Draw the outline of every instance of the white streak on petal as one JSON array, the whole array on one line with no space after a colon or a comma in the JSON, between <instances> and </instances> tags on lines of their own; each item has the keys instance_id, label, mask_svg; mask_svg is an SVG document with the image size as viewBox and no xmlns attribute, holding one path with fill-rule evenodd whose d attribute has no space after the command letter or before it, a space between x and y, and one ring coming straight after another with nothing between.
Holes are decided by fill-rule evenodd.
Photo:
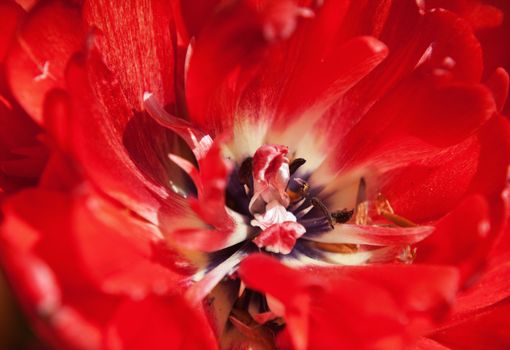
<instances>
[{"instance_id":1,"label":"white streak on petal","mask_svg":"<svg viewBox=\"0 0 510 350\"><path fill-rule=\"evenodd\" d=\"M198 161L204 157L212 146L213 142L212 138L207 134L195 128L192 124L185 120L171 115L160 105L152 93L145 92L143 96L143 104L146 112L157 122L161 125L175 132L186 142L193 152Z\"/></svg>"},{"instance_id":2,"label":"white streak on petal","mask_svg":"<svg viewBox=\"0 0 510 350\"><path fill-rule=\"evenodd\" d=\"M404 245L414 244L428 237L434 230L434 226L420 226L408 228L365 225L339 224L332 230L318 235L308 236L304 236L303 239L317 242L335 244L361 244L377 246Z\"/></svg>"},{"instance_id":3,"label":"white streak on petal","mask_svg":"<svg viewBox=\"0 0 510 350\"><path fill-rule=\"evenodd\" d=\"M198 305L224 277L233 272L240 262L249 254L243 250L239 250L222 263L209 272L199 281L193 285L186 291L185 296L192 305Z\"/></svg>"}]
</instances>

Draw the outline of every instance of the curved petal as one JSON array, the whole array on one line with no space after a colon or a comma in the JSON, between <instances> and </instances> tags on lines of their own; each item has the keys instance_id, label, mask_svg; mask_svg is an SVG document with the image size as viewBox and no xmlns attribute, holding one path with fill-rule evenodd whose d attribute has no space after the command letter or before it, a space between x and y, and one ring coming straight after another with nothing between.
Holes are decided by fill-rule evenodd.
<instances>
[{"instance_id":1,"label":"curved petal","mask_svg":"<svg viewBox=\"0 0 510 350\"><path fill-rule=\"evenodd\" d=\"M240 2L219 12L197 38L190 62L186 90L191 117L198 125L218 133L231 130L235 125L237 119L258 117L250 114L258 109L263 119L273 114L277 111L266 108L275 102L279 102L283 95L279 92L288 79L294 78L291 73L294 68L299 69L297 80L294 84L294 93L298 92L302 97L306 90L300 84L304 75L312 74L306 67L320 61L321 55L326 54L328 43L334 40L337 29L340 25L347 6L347 2L327 2L319 11L319 17L297 20L305 12L292 10L297 5L293 1L283 0L272 2ZM316 84L319 90L327 88L326 84ZM322 75L323 80L331 79L331 75ZM259 77L258 83L252 80L256 73ZM207 85L202 81L204 76L208 77ZM288 33L284 33L284 27L289 26ZM260 108L254 108L259 102L263 104ZM299 99L289 92L288 97ZM323 71L327 72L327 65L323 64ZM274 28L276 36L269 35ZM280 38L281 42L273 42L275 38ZM313 40L320 36L324 41ZM308 28L302 28L303 24L309 24ZM244 106L238 106L242 98ZM330 64L335 64L332 56ZM250 84L255 85L246 91ZM284 75L280 68L286 69ZM250 109L250 102L255 110ZM263 100L255 97L262 96ZM291 103L294 108L296 103Z\"/></svg>"},{"instance_id":2,"label":"curved petal","mask_svg":"<svg viewBox=\"0 0 510 350\"><path fill-rule=\"evenodd\" d=\"M286 330L296 349L306 349L312 344L320 349L334 343L340 349L369 348L378 344L387 344L388 348L402 349L407 342L426 330L445 315L447 305L451 302L457 287L457 275L454 269L437 267L393 265L374 267L292 269L285 267L276 260L263 255L253 255L244 260L238 271L242 279L248 287L264 292L277 299L285 305ZM376 324L370 333L366 333L366 328Z\"/></svg>"},{"instance_id":3,"label":"curved petal","mask_svg":"<svg viewBox=\"0 0 510 350\"><path fill-rule=\"evenodd\" d=\"M497 106L497 111L501 112L503 109L507 100L509 89L510 79L508 73L504 68L498 67L489 77L486 82L486 84L492 92Z\"/></svg>"},{"instance_id":4,"label":"curved petal","mask_svg":"<svg viewBox=\"0 0 510 350\"><path fill-rule=\"evenodd\" d=\"M197 160L201 160L204 157L211 147L213 142L210 136L192 126L188 121L175 117L167 113L158 103L152 93L145 92L143 97L144 101L144 107L148 114L157 121L160 125L164 126L178 134L187 144L191 149Z\"/></svg>"},{"instance_id":5,"label":"curved petal","mask_svg":"<svg viewBox=\"0 0 510 350\"><path fill-rule=\"evenodd\" d=\"M177 286L180 280L194 272L194 268L179 254L168 246L160 232L154 226L107 202L98 197L88 194L74 196L40 189L26 191L12 198L6 210L7 221L5 229L11 241L21 243L28 249L36 249L51 266L58 266L59 279L68 287L77 288L91 283L107 293L138 296L153 292L162 294L168 293ZM26 234L16 237L22 227L27 227ZM81 275L82 279L76 279L76 274Z\"/></svg>"},{"instance_id":6,"label":"curved petal","mask_svg":"<svg viewBox=\"0 0 510 350\"><path fill-rule=\"evenodd\" d=\"M459 0L443 1L445 0L428 0L424 3L427 9L440 8L444 8L457 13L470 22L473 27L477 29L499 26L503 20L504 15L501 10L494 6L479 1Z\"/></svg>"},{"instance_id":7,"label":"curved petal","mask_svg":"<svg viewBox=\"0 0 510 350\"><path fill-rule=\"evenodd\" d=\"M480 44L468 22L459 17L453 13L440 8L431 10L427 15L428 25L427 29L432 38L434 44L430 53L421 63L420 69L432 71L437 69L436 73L440 76L448 71L447 75L451 75L462 81L479 82L482 77L483 67L482 49Z\"/></svg>"},{"instance_id":8,"label":"curved petal","mask_svg":"<svg viewBox=\"0 0 510 350\"><path fill-rule=\"evenodd\" d=\"M507 301L498 306L487 311L477 313L468 319L452 326L434 333L430 337L440 343L453 349L461 349L472 350L479 349L484 347L497 350L502 350L507 349L510 345L510 339L508 329L508 314L510 311L510 306Z\"/></svg>"},{"instance_id":9,"label":"curved petal","mask_svg":"<svg viewBox=\"0 0 510 350\"><path fill-rule=\"evenodd\" d=\"M332 230L321 234L308 236L306 235L302 238L316 242L342 244L362 244L378 246L407 245L419 242L429 236L434 230L434 226L420 226L409 228L386 227L382 226L364 225L339 224Z\"/></svg>"},{"instance_id":10,"label":"curved petal","mask_svg":"<svg viewBox=\"0 0 510 350\"><path fill-rule=\"evenodd\" d=\"M268 142L273 143L285 144L298 156L308 160L307 168L314 168L311 163L321 159L321 154L327 153L331 147L332 126L338 124L338 114L331 114L325 113L332 104L337 101L384 60L388 54L388 49L383 43L372 37L360 36L335 46L334 50L324 55L310 58L311 62L296 69L291 74L288 82L282 91L271 122L272 126L267 135ZM302 51L314 50L303 45ZM306 69L309 65L312 69Z\"/></svg>"},{"instance_id":11,"label":"curved petal","mask_svg":"<svg viewBox=\"0 0 510 350\"><path fill-rule=\"evenodd\" d=\"M38 122L42 122L42 111L45 94L54 87L65 88L64 72L66 65L72 54L81 49L84 37L80 9L75 5L62 1L48 1L37 6L31 11L19 32L16 42L10 50L6 63L6 74L14 95L26 111Z\"/></svg>"},{"instance_id":12,"label":"curved petal","mask_svg":"<svg viewBox=\"0 0 510 350\"><path fill-rule=\"evenodd\" d=\"M477 283L460 295L457 300L457 304L455 308L455 314L460 315L476 312L504 300L510 296L510 261L507 261L488 268L477 282Z\"/></svg>"},{"instance_id":13,"label":"curved petal","mask_svg":"<svg viewBox=\"0 0 510 350\"><path fill-rule=\"evenodd\" d=\"M436 229L433 235L418 245L418 250L416 262L420 263L456 265L460 267L463 279L467 277L482 264L494 238L494 233L490 234L491 230L488 212L488 205L486 200L482 197L478 195L469 197L461 203L458 207L435 224Z\"/></svg>"},{"instance_id":14,"label":"curved petal","mask_svg":"<svg viewBox=\"0 0 510 350\"><path fill-rule=\"evenodd\" d=\"M175 293L180 282L195 271L194 266L176 251L167 244L159 230L155 227L141 220L119 212L119 208L113 207L99 199L91 197L82 199L82 203L75 204L73 225L76 238L79 242L77 249L91 276L105 292L116 294L125 294L135 297L139 297L150 293L154 293L162 295Z\"/></svg>"},{"instance_id":15,"label":"curved petal","mask_svg":"<svg viewBox=\"0 0 510 350\"><path fill-rule=\"evenodd\" d=\"M96 349L100 346L102 336L100 330L112 309L116 306L116 300L99 292L89 284L71 248L62 232L48 222L43 223L50 229L44 233L23 221L29 217L33 218L39 215L38 210L28 213L32 208L25 207L24 213L14 210L17 205L16 201L20 197L13 197L6 209L6 220L2 227L2 264L33 327L46 343L57 348ZM32 219L30 223L35 225L44 222L46 218L40 216L37 221ZM76 280L76 274L83 277Z\"/></svg>"},{"instance_id":16,"label":"curved petal","mask_svg":"<svg viewBox=\"0 0 510 350\"><path fill-rule=\"evenodd\" d=\"M424 338L421 338L414 344L408 349L410 350L452 350L451 348L444 346L437 342L431 339L423 337Z\"/></svg>"},{"instance_id":17,"label":"curved petal","mask_svg":"<svg viewBox=\"0 0 510 350\"><path fill-rule=\"evenodd\" d=\"M5 56L7 52L9 47L13 40L21 18L23 17L24 13L23 9L17 4L13 2L2 2L0 5L0 17L1 15L0 24L0 31L2 32L2 36L0 39L0 62L3 62Z\"/></svg>"},{"instance_id":18,"label":"curved petal","mask_svg":"<svg viewBox=\"0 0 510 350\"><path fill-rule=\"evenodd\" d=\"M482 193L490 197L500 197L506 185L507 169L510 160L508 156L510 149L509 141L510 135L509 123L503 118L495 117L485 124L476 135L461 144L431 153L416 154L415 159L408 160L408 165L398 166L393 170L381 175L381 190L390 201L393 207L398 213L415 221L432 220L453 209L466 194ZM495 204L494 199L490 202Z\"/></svg>"},{"instance_id":19,"label":"curved petal","mask_svg":"<svg viewBox=\"0 0 510 350\"><path fill-rule=\"evenodd\" d=\"M165 216L181 215L188 216L190 211L185 199L172 190L172 185L179 173L172 169L167 154L176 150L172 141L174 137L144 114L135 114L115 79L100 60L96 53L92 53L86 62L75 59L69 67L67 75L70 95L70 103L72 116L70 129L75 136L72 141L73 151L84 170L86 177L94 183L100 190L153 223L164 220L166 225L172 220L165 220Z\"/></svg>"},{"instance_id":20,"label":"curved petal","mask_svg":"<svg viewBox=\"0 0 510 350\"><path fill-rule=\"evenodd\" d=\"M202 302L207 295L214 289L223 278L234 272L235 268L245 259L248 254L248 252L241 248L227 259L203 275L200 271L194 278L200 278L196 283L189 287L185 294L188 301L193 305L197 305Z\"/></svg>"},{"instance_id":21,"label":"curved petal","mask_svg":"<svg viewBox=\"0 0 510 350\"><path fill-rule=\"evenodd\" d=\"M244 241L250 236L251 228L233 213L229 213L230 218L234 218L235 222L235 228L232 230L226 231L204 228L184 228L165 231L165 236L173 243L186 248L206 252L214 252L234 245Z\"/></svg>"},{"instance_id":22,"label":"curved petal","mask_svg":"<svg viewBox=\"0 0 510 350\"><path fill-rule=\"evenodd\" d=\"M35 185L44 168L47 157L47 148L38 137L42 130L35 123L22 109L16 102L5 85L4 77L0 77L0 122L2 126L0 130L0 188L3 194L9 194L26 186L30 186Z\"/></svg>"},{"instance_id":23,"label":"curved petal","mask_svg":"<svg viewBox=\"0 0 510 350\"><path fill-rule=\"evenodd\" d=\"M179 349L191 349L195 350L206 349L217 349L217 343L204 314L186 304L184 299L177 295L169 298L152 297L141 300L126 300L120 305L112 319L107 330L105 346L109 349L116 350L134 350L142 348L148 348L156 350L161 350L170 348ZM190 331L194 333L190 337Z\"/></svg>"},{"instance_id":24,"label":"curved petal","mask_svg":"<svg viewBox=\"0 0 510 350\"><path fill-rule=\"evenodd\" d=\"M207 132L215 131L219 133L231 127L234 109L238 95L245 82L241 81L234 70L237 66L250 69L250 65L254 64L265 44L257 15L241 1L220 11L196 39L186 78L186 97L190 112L190 116L193 122Z\"/></svg>"},{"instance_id":25,"label":"curved petal","mask_svg":"<svg viewBox=\"0 0 510 350\"><path fill-rule=\"evenodd\" d=\"M346 136L337 147L338 152L332 152L339 166L347 167L354 166L362 160L374 155L379 151L383 151L383 145L397 147L399 139L406 140L406 137L413 136L422 140L430 146L423 150L431 150L430 144L441 147L457 144L470 136L495 113L495 105L492 95L488 89L481 85L449 83L445 84L439 84L423 78L414 77L404 83L400 84L397 89L380 100ZM417 151L413 148L408 151ZM387 152L391 151L386 147Z\"/></svg>"},{"instance_id":26,"label":"curved petal","mask_svg":"<svg viewBox=\"0 0 510 350\"><path fill-rule=\"evenodd\" d=\"M143 94L148 91L154 94L159 102L165 105L175 102L174 71L175 55L172 29L174 21L171 2L132 0L134 1L114 1L90 0L85 2L83 11L86 23L91 27L99 29L100 33L95 38L95 43L105 61L106 67L116 75L130 107L139 110L143 109Z\"/></svg>"}]
</instances>

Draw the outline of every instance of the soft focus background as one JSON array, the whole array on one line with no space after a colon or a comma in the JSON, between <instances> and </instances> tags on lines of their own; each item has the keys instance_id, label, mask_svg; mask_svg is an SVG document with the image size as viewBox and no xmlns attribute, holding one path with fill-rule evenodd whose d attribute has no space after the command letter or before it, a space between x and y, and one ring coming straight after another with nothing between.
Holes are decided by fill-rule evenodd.
<instances>
[{"instance_id":1,"label":"soft focus background","mask_svg":"<svg viewBox=\"0 0 510 350\"><path fill-rule=\"evenodd\" d=\"M34 338L26 324L19 309L18 305L10 291L8 284L2 272L0 272L0 349L34 349L44 349L35 345Z\"/></svg>"}]
</instances>

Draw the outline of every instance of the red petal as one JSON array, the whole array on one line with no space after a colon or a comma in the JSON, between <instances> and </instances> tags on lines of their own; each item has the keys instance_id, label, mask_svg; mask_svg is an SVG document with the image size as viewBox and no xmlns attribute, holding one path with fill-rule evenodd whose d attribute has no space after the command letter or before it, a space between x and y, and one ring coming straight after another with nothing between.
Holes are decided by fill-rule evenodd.
<instances>
[{"instance_id":1,"label":"red petal","mask_svg":"<svg viewBox=\"0 0 510 350\"><path fill-rule=\"evenodd\" d=\"M134 114L114 78L99 60L94 52L86 63L75 60L70 66L68 72L68 82L70 89L73 118L68 119L72 121L71 130L75 136L72 141L74 154L84 168L86 176L102 191L153 223L164 221L164 225L169 225L174 214L187 216L191 214L184 199L172 190L169 180L179 183L179 172L167 157L168 153L176 152L175 145L172 141L175 137L145 114ZM169 173L177 176L169 179ZM89 77L92 84L89 88Z\"/></svg>"},{"instance_id":2,"label":"red petal","mask_svg":"<svg viewBox=\"0 0 510 350\"><path fill-rule=\"evenodd\" d=\"M109 326L106 337L106 348L114 350L135 350L143 348L158 350L169 349L217 349L217 343L204 315L187 305L182 298L176 296L169 298L162 298L154 297L139 301L125 301L118 309Z\"/></svg>"},{"instance_id":3,"label":"red petal","mask_svg":"<svg viewBox=\"0 0 510 350\"><path fill-rule=\"evenodd\" d=\"M407 228L361 225L340 224L336 225L334 229L324 234L314 235L310 237L306 236L302 238L318 242L348 244L362 244L380 246L405 245L414 244L426 238L434 231L434 227L428 226L422 226Z\"/></svg>"},{"instance_id":4,"label":"red petal","mask_svg":"<svg viewBox=\"0 0 510 350\"><path fill-rule=\"evenodd\" d=\"M427 69L432 73L438 69L447 71L456 78L464 81L479 82L482 76L483 66L482 50L479 42L468 23L449 11L439 9L433 11L428 15L430 25L427 29L431 31L432 36L436 39L430 56L426 60L420 69ZM454 66L450 67L448 61L452 62Z\"/></svg>"},{"instance_id":5,"label":"red petal","mask_svg":"<svg viewBox=\"0 0 510 350\"><path fill-rule=\"evenodd\" d=\"M313 70L308 69L304 66L290 77L290 85L283 93L281 104L282 110L291 116L298 111L308 108L316 103L322 107L332 103L367 75L385 59L388 54L388 48L380 41L372 37L360 36L338 45L326 55L309 58L309 65L314 66ZM316 50L312 45L308 46L303 45L300 49L306 52ZM309 85L310 81L314 84Z\"/></svg>"},{"instance_id":6,"label":"red petal","mask_svg":"<svg viewBox=\"0 0 510 350\"><path fill-rule=\"evenodd\" d=\"M232 5L219 12L198 37L194 45L186 78L186 98L192 120L201 128L209 132L213 130L220 132L224 129L224 125L232 124L233 110L237 97L237 92L242 88L236 81L235 67L250 67L260 55L260 51L265 45L261 30L256 14L241 2Z\"/></svg>"},{"instance_id":7,"label":"red petal","mask_svg":"<svg viewBox=\"0 0 510 350\"><path fill-rule=\"evenodd\" d=\"M499 26L503 20L503 12L496 7L486 4L481 1L473 0L429 0L425 2L427 10L437 7L444 8L457 13L464 18L469 21L472 26L476 29L483 29L483 28Z\"/></svg>"},{"instance_id":8,"label":"red petal","mask_svg":"<svg viewBox=\"0 0 510 350\"><path fill-rule=\"evenodd\" d=\"M71 116L70 107L71 109L69 97L65 91L57 88L47 92L43 108L43 122L45 130L51 135L53 141L58 145L59 149L69 153L72 148L72 137L70 116Z\"/></svg>"},{"instance_id":9,"label":"red petal","mask_svg":"<svg viewBox=\"0 0 510 350\"><path fill-rule=\"evenodd\" d=\"M331 139L336 140L337 125L340 119L338 113L322 114L334 102L340 100L350 89L379 65L387 57L388 49L383 43L372 37L356 37L344 43L337 44L333 42L334 49L322 55L317 54L310 57L294 57L295 60L306 59L310 61L299 64L293 71L288 73L288 79L277 100L274 107L270 106L261 108L275 108L272 126L268 133L273 140L283 139L286 145L303 158L309 151L307 144L303 145L304 135L310 134L315 142L314 147L321 148L320 153L325 153L331 149ZM314 52L318 49L310 44L301 46L300 52ZM284 80L280 77L285 73L279 75L275 72L273 77L274 83ZM267 90L252 91L253 95L268 95ZM271 118L261 114L260 118ZM294 124L299 126L298 130L293 128ZM276 66L281 65L272 63Z\"/></svg>"},{"instance_id":10,"label":"red petal","mask_svg":"<svg viewBox=\"0 0 510 350\"><path fill-rule=\"evenodd\" d=\"M434 333L431 338L453 349L476 350L486 348L486 349L503 350L510 348L510 337L508 317L510 310L510 305L506 302L496 307L485 312L481 312L473 315L470 319L443 330Z\"/></svg>"},{"instance_id":11,"label":"red petal","mask_svg":"<svg viewBox=\"0 0 510 350\"><path fill-rule=\"evenodd\" d=\"M19 251L17 247L2 242L2 263L23 308L33 327L47 344L59 348L66 348L90 350L97 349L100 345L101 337L100 330L101 318L109 312L109 308L116 305L114 301L105 297L97 303L97 294L86 291L82 288L73 292L80 296L73 299L71 290L61 291L58 279L63 276L58 276L45 261L33 254ZM95 311L87 310L87 306L93 306Z\"/></svg>"},{"instance_id":12,"label":"red petal","mask_svg":"<svg viewBox=\"0 0 510 350\"><path fill-rule=\"evenodd\" d=\"M192 124L185 120L173 116L169 114L159 105L154 96L150 93L144 93L144 107L147 112L157 122L161 125L173 131L183 139L191 149L197 160L201 160L206 154L212 145L212 140L210 136L192 126Z\"/></svg>"},{"instance_id":13,"label":"red petal","mask_svg":"<svg viewBox=\"0 0 510 350\"><path fill-rule=\"evenodd\" d=\"M198 198L188 198L190 205L204 223L195 227L182 225L182 227L171 230L165 230L167 237L179 244L189 248L204 251L213 251L225 248L241 242L248 236L249 230L241 215L227 209L225 201L225 191L230 177L232 164L222 156L222 141L217 141L199 161L200 170L196 169L192 163L180 157L169 155L171 159L185 171L192 179L197 189ZM212 228L205 225L210 224Z\"/></svg>"},{"instance_id":14,"label":"red petal","mask_svg":"<svg viewBox=\"0 0 510 350\"><path fill-rule=\"evenodd\" d=\"M82 183L83 179L77 168L75 163L66 155L56 152L51 155L51 156L41 177L39 184L41 188L49 189L63 192L75 190Z\"/></svg>"},{"instance_id":15,"label":"red petal","mask_svg":"<svg viewBox=\"0 0 510 350\"><path fill-rule=\"evenodd\" d=\"M185 295L187 300L193 305L199 305L207 296L224 278L235 270L235 269L248 254L242 249L240 249L229 257L229 258L219 264L211 270L206 272L205 276L193 285L187 290Z\"/></svg>"},{"instance_id":16,"label":"red petal","mask_svg":"<svg viewBox=\"0 0 510 350\"><path fill-rule=\"evenodd\" d=\"M2 2L0 5L0 32L2 32L2 36L0 38L0 62L3 62L5 56L9 47L14 39L14 35L19 24L20 20L24 14L23 9L18 5L12 2Z\"/></svg>"},{"instance_id":17,"label":"red petal","mask_svg":"<svg viewBox=\"0 0 510 350\"><path fill-rule=\"evenodd\" d=\"M172 7L170 3L155 1L113 1L93 0L85 2L84 9L85 20L89 26L97 28L102 32L97 36L96 44L105 61L106 65L118 78L122 89L130 106L141 111L143 102L143 93L148 92L152 93L165 105L175 101L174 90L174 44L171 30L173 23Z\"/></svg>"},{"instance_id":18,"label":"red petal","mask_svg":"<svg viewBox=\"0 0 510 350\"><path fill-rule=\"evenodd\" d=\"M0 131L0 188L1 196L18 190L23 187L35 185L43 170L47 157L47 151L46 146L39 137L41 130L35 123L18 104L12 96L5 80L5 76L0 73L0 122L1 126ZM13 15L8 9L6 13ZM8 24L9 20L4 23Z\"/></svg>"},{"instance_id":19,"label":"red petal","mask_svg":"<svg viewBox=\"0 0 510 350\"><path fill-rule=\"evenodd\" d=\"M416 262L424 262L432 264L442 264L457 265L461 267L462 276L465 278L476 268L482 263L494 237L489 234L491 228L488 213L488 205L484 198L480 196L471 196L463 202L453 211L440 220L436 225L436 229L433 235L418 245Z\"/></svg>"},{"instance_id":20,"label":"red petal","mask_svg":"<svg viewBox=\"0 0 510 350\"><path fill-rule=\"evenodd\" d=\"M9 249L12 247L4 247L2 253L3 254L2 263L6 264L6 271L8 271L8 275L12 277L13 285L17 292L17 295L26 308L27 307L33 312L37 313L41 316L49 316L56 312L61 305L62 299L62 295L54 272L40 259L26 252L22 252L16 249Z\"/></svg>"},{"instance_id":21,"label":"red petal","mask_svg":"<svg viewBox=\"0 0 510 350\"><path fill-rule=\"evenodd\" d=\"M415 118L410 126L410 131L432 143L446 144L452 144L461 140L472 133L495 112L495 106L494 101L489 92L481 86L452 85L435 89L430 95L426 95L420 110L409 111Z\"/></svg>"},{"instance_id":22,"label":"red petal","mask_svg":"<svg viewBox=\"0 0 510 350\"><path fill-rule=\"evenodd\" d=\"M445 146L458 143L474 133L495 111L495 104L490 91L481 85L463 84L436 84L419 77L400 85L398 89L384 98L376 105L371 110L342 141L343 151L337 153L337 157L343 156L348 158L350 162L360 161L358 157L367 157L361 152L374 153L378 150L378 144L390 143L395 148L396 142L392 140L411 135L438 146Z\"/></svg>"},{"instance_id":23,"label":"red petal","mask_svg":"<svg viewBox=\"0 0 510 350\"><path fill-rule=\"evenodd\" d=\"M460 318L464 315L481 310L487 306L494 305L510 296L510 262L507 255L501 263L494 264L486 268L478 281L463 293L458 296L455 309L455 314L452 318Z\"/></svg>"},{"instance_id":24,"label":"red petal","mask_svg":"<svg viewBox=\"0 0 510 350\"><path fill-rule=\"evenodd\" d=\"M232 231L225 231L203 228L178 229L165 232L165 235L171 243L194 250L197 250L205 252L213 252L232 246L245 240L248 236L248 227L243 223L239 223L237 227Z\"/></svg>"},{"instance_id":25,"label":"red petal","mask_svg":"<svg viewBox=\"0 0 510 350\"><path fill-rule=\"evenodd\" d=\"M390 49L390 53L385 61L353 88L346 95L331 112L335 124L331 133L337 137L344 135L364 116L374 103L397 86L407 75L416 70L429 76L434 76L440 71L461 80L479 82L482 72L482 61L480 45L474 36L470 27L455 15L444 11L437 11L423 15L419 10L416 2L393 2L380 38ZM442 63L451 59L455 60L455 66L448 68ZM400 100L407 100L407 97L400 96ZM338 114L343 117L334 119ZM434 50L431 50L432 42ZM424 61L428 62L425 66Z\"/></svg>"},{"instance_id":26,"label":"red petal","mask_svg":"<svg viewBox=\"0 0 510 350\"><path fill-rule=\"evenodd\" d=\"M489 195L494 195L499 197L501 193L507 186L507 168L510 161L510 123L507 119L500 116L496 116L489 121L480 131L479 138L481 147L479 156L478 169L475 177L471 185L471 189L473 193L483 193Z\"/></svg>"},{"instance_id":27,"label":"red petal","mask_svg":"<svg viewBox=\"0 0 510 350\"><path fill-rule=\"evenodd\" d=\"M497 105L498 112L501 112L507 100L509 89L510 79L507 71L501 67L498 68L491 74L486 82L486 84L492 92Z\"/></svg>"},{"instance_id":28,"label":"red petal","mask_svg":"<svg viewBox=\"0 0 510 350\"><path fill-rule=\"evenodd\" d=\"M15 2L19 4L24 9L28 11L29 10L37 3L37 0L16 0Z\"/></svg>"},{"instance_id":29,"label":"red petal","mask_svg":"<svg viewBox=\"0 0 510 350\"><path fill-rule=\"evenodd\" d=\"M77 248L92 277L97 281L106 292L118 294L128 294L136 297L154 292L160 294L175 292L177 284L187 276L194 272L194 267L175 251L169 248L158 229L138 219L124 213L97 198L87 198L74 209L74 227L76 239L80 242Z\"/></svg>"},{"instance_id":30,"label":"red petal","mask_svg":"<svg viewBox=\"0 0 510 350\"><path fill-rule=\"evenodd\" d=\"M445 307L454 297L457 285L457 275L454 269L446 268L396 265L392 266L341 268L319 268L300 270L293 270L264 255L252 255L243 262L238 272L248 287L265 292L281 301L285 306L286 332L288 332L296 349L304 349L311 344L320 348L333 344L342 349L369 348L378 344L384 344L389 348L401 348L412 337L430 327L430 321L444 315Z\"/></svg>"},{"instance_id":31,"label":"red petal","mask_svg":"<svg viewBox=\"0 0 510 350\"><path fill-rule=\"evenodd\" d=\"M285 222L278 224L274 224L262 231L253 241L259 248L264 248L268 251L280 254L289 254L293 249L297 239L299 239L306 231L304 227L298 223L294 222Z\"/></svg>"},{"instance_id":32,"label":"red petal","mask_svg":"<svg viewBox=\"0 0 510 350\"><path fill-rule=\"evenodd\" d=\"M456 147L452 147L442 152L438 149L435 154L430 157L417 155L406 165L385 173L382 177L383 183L381 192L386 196L397 213L416 222L427 222L438 218L455 208L465 195L476 175L478 164L480 146L476 137Z\"/></svg>"},{"instance_id":33,"label":"red petal","mask_svg":"<svg viewBox=\"0 0 510 350\"><path fill-rule=\"evenodd\" d=\"M195 271L181 256L167 246L160 232L151 225L120 208L115 207L98 197L84 195L73 198L57 192L38 190L22 192L11 200L6 214L10 219L7 231L13 241L28 247L35 246L49 264L58 267L59 277L67 286L78 288L89 281L93 282L103 290L111 293L138 296L151 292L166 293L173 289L181 279ZM15 232L28 225L31 229L30 235L15 236ZM27 243L19 242L24 236ZM76 278L77 274L82 275L81 279Z\"/></svg>"},{"instance_id":34,"label":"red petal","mask_svg":"<svg viewBox=\"0 0 510 350\"><path fill-rule=\"evenodd\" d=\"M356 279L367 281L375 285L383 287L393 295L399 302L400 307L413 314L414 317L438 321L445 316L449 304L453 302L458 288L458 269L449 266L419 265L377 265L375 266L360 266L329 268L316 268L311 270L315 274L319 274L334 281L337 276L348 276Z\"/></svg>"},{"instance_id":35,"label":"red petal","mask_svg":"<svg viewBox=\"0 0 510 350\"><path fill-rule=\"evenodd\" d=\"M46 92L55 87L65 87L64 72L70 56L81 48L83 37L80 12L78 8L62 1L51 1L37 7L30 13L19 34L17 42L10 52L6 64L6 72L14 95L24 108L36 121L41 122L43 103Z\"/></svg>"},{"instance_id":36,"label":"red petal","mask_svg":"<svg viewBox=\"0 0 510 350\"><path fill-rule=\"evenodd\" d=\"M253 131L250 121L257 125L258 136L264 137L267 125L260 122L277 119L273 127L283 132L287 131L284 143L299 149L298 154L307 151L296 135L308 133L325 108L366 75L386 57L387 49L382 43L374 38L364 36L345 41L339 39L343 17L348 6L347 2L326 2L317 12L315 18L301 20L296 31L288 40L270 46L261 41L260 25L255 21L256 14L247 14L249 10L241 8L221 12L209 29L204 30L193 46L187 84L188 103L193 120L204 128L217 132L235 130L236 139L243 139L244 135ZM303 124L298 131L289 128L289 120L303 114ZM323 134L328 127L329 120L317 127L317 134ZM276 143L282 142L282 135L273 135ZM208 77L206 85L203 81L204 76ZM239 144L233 147L238 151ZM245 137L255 137L251 134Z\"/></svg>"},{"instance_id":37,"label":"red petal","mask_svg":"<svg viewBox=\"0 0 510 350\"><path fill-rule=\"evenodd\" d=\"M450 348L446 347L435 341L431 339L427 338L420 338L414 345L409 348L409 350L451 350Z\"/></svg>"},{"instance_id":38,"label":"red petal","mask_svg":"<svg viewBox=\"0 0 510 350\"><path fill-rule=\"evenodd\" d=\"M216 7L224 1L220 0L199 0L192 3L186 0L179 0L178 5L180 9L180 13L184 22L186 29L186 37L189 38L195 36L200 33L201 30L206 23L209 18L213 15Z\"/></svg>"},{"instance_id":39,"label":"red petal","mask_svg":"<svg viewBox=\"0 0 510 350\"><path fill-rule=\"evenodd\" d=\"M235 223L232 217L227 213L225 201L225 190L228 183L230 174L232 169L232 165L229 160L225 159L222 154L222 147L221 142L216 141L210 149L205 157L199 162L200 170L200 177L203 188L202 195L199 195L198 200L190 199L191 206L200 217L206 222L212 225L218 230L226 232L232 232L235 228Z\"/></svg>"},{"instance_id":40,"label":"red petal","mask_svg":"<svg viewBox=\"0 0 510 350\"><path fill-rule=\"evenodd\" d=\"M408 161L409 165L388 172L382 176L383 180L382 192L388 197L393 207L399 214L416 221L431 220L451 210L456 206L466 193L481 193L499 198L506 185L507 169L510 160L508 156L510 149L510 130L508 122L500 117L495 117L485 124L477 135L461 144L431 154L430 158L424 153L418 153ZM412 148L403 144L400 156L404 157L405 152ZM428 146L422 145L422 151ZM491 214L497 212L492 208ZM389 152L388 159L392 159Z\"/></svg>"}]
</instances>

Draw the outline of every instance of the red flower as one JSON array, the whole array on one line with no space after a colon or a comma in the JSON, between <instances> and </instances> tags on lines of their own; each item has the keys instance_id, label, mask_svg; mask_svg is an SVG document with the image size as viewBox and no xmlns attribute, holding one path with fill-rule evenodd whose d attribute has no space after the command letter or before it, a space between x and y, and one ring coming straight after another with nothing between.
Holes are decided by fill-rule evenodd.
<instances>
[{"instance_id":1,"label":"red flower","mask_svg":"<svg viewBox=\"0 0 510 350\"><path fill-rule=\"evenodd\" d=\"M11 197L5 205L2 233L2 261L36 330L52 345L68 348L212 348L216 347L390 349L463 345L458 335L465 330L485 332L484 322L499 328L508 295L500 278L506 273L506 236L502 234L507 217L507 170L510 163L510 126L501 113L509 86L505 70L483 72L483 51L472 29L499 23L498 9L460 1L455 10L469 22L441 7L441 2L244 0L233 2L202 1L193 6L184 1L86 1L83 7L62 1L40 2L29 12L8 52L6 74L16 100L52 136L52 156L38 187ZM509 337L491 338L490 348L505 348ZM488 21L475 21L470 14L488 10L492 15ZM471 342L484 347L483 336L473 336Z\"/></svg>"}]
</instances>

